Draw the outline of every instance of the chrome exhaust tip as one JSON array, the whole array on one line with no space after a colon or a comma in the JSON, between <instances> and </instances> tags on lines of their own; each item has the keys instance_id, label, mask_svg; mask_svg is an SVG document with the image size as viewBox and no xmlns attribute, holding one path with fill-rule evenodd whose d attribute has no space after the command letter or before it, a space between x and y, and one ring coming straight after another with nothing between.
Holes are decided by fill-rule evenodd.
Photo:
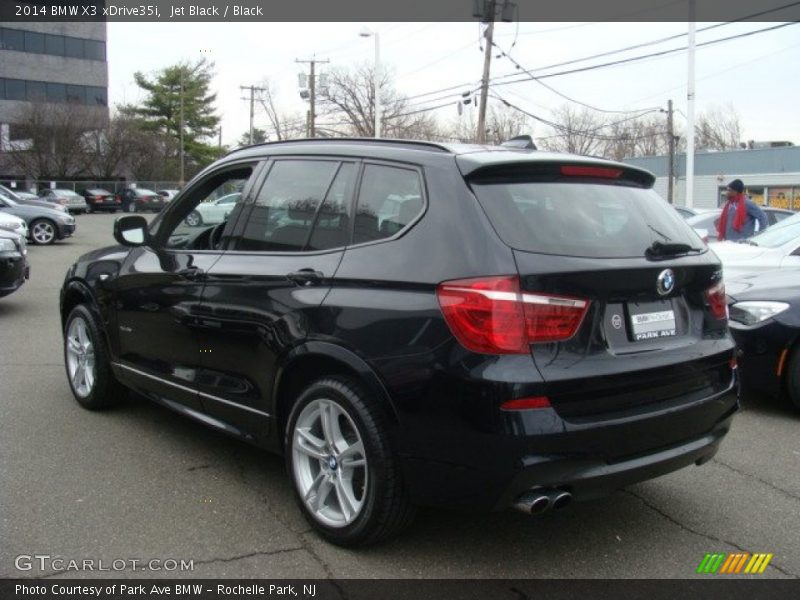
<instances>
[{"instance_id":1,"label":"chrome exhaust tip","mask_svg":"<svg viewBox=\"0 0 800 600\"><path fill-rule=\"evenodd\" d=\"M556 510L562 509L571 503L572 499L572 494L568 492L564 491L557 491L552 497L552 508Z\"/></svg>"},{"instance_id":2,"label":"chrome exhaust tip","mask_svg":"<svg viewBox=\"0 0 800 600\"><path fill-rule=\"evenodd\" d=\"M541 491L529 491L522 494L515 502L513 506L517 509L524 513L532 515L542 514L550 508L551 500L548 494Z\"/></svg>"}]
</instances>

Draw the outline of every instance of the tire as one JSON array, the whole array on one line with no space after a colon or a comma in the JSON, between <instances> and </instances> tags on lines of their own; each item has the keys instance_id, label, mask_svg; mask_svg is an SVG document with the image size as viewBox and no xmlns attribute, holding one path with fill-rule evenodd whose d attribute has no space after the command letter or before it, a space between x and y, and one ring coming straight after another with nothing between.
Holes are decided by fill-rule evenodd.
<instances>
[{"instance_id":1,"label":"tire","mask_svg":"<svg viewBox=\"0 0 800 600\"><path fill-rule=\"evenodd\" d=\"M116 380L111 369L108 348L97 318L85 305L80 304L71 311L67 319L64 331L64 359L68 382L76 400L82 407L91 410L99 410L111 407L119 403L126 394L125 388ZM77 371L83 366L82 376Z\"/></svg>"},{"instance_id":2,"label":"tire","mask_svg":"<svg viewBox=\"0 0 800 600\"><path fill-rule=\"evenodd\" d=\"M56 224L48 219L35 219L30 225L30 236L34 244L41 245L48 245L54 243L58 236Z\"/></svg>"},{"instance_id":3,"label":"tire","mask_svg":"<svg viewBox=\"0 0 800 600\"><path fill-rule=\"evenodd\" d=\"M95 210L93 206L88 206L87 208L87 212L88 214L92 214L96 211Z\"/></svg>"},{"instance_id":4,"label":"tire","mask_svg":"<svg viewBox=\"0 0 800 600\"><path fill-rule=\"evenodd\" d=\"M197 227L203 225L203 220L201 214L197 210L193 210L185 219L185 223L190 227Z\"/></svg>"},{"instance_id":5,"label":"tire","mask_svg":"<svg viewBox=\"0 0 800 600\"><path fill-rule=\"evenodd\" d=\"M128 212L132 213L136 213L137 211L136 201L132 201L129 205L128 210Z\"/></svg>"},{"instance_id":6,"label":"tire","mask_svg":"<svg viewBox=\"0 0 800 600\"><path fill-rule=\"evenodd\" d=\"M401 476L400 467L389 443L387 421L383 408L365 392L356 381L341 376L320 379L305 389L297 399L288 418L285 433L285 456L287 469L292 479L296 501L307 520L320 535L333 544L349 547L371 544L387 539L409 524L415 511ZM323 430L322 413L336 415L335 426Z\"/></svg>"},{"instance_id":7,"label":"tire","mask_svg":"<svg viewBox=\"0 0 800 600\"><path fill-rule=\"evenodd\" d=\"M800 411L800 344L796 344L788 364L788 371L786 374L786 381L787 395L796 408Z\"/></svg>"}]
</instances>

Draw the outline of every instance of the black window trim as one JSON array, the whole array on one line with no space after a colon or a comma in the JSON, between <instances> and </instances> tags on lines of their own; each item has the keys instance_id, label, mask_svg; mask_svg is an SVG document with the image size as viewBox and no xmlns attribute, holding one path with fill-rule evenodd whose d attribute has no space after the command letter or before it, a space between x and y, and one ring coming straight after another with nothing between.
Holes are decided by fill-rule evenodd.
<instances>
[{"instance_id":1,"label":"black window trim","mask_svg":"<svg viewBox=\"0 0 800 600\"><path fill-rule=\"evenodd\" d=\"M416 172L420 182L420 187L423 203L422 208L414 218L406 225L392 236L363 242L353 245L355 224L355 218L351 218L351 232L350 230L348 249L356 249L372 245L394 241L407 234L422 218L426 214L428 207L428 197L427 184L424 174L424 168L420 165L408 163L377 159L364 159L359 175L353 201L353 208L355 213L360 195L361 185L366 167L370 165L383 166L408 170Z\"/></svg>"},{"instance_id":2,"label":"black window trim","mask_svg":"<svg viewBox=\"0 0 800 600\"><path fill-rule=\"evenodd\" d=\"M323 155L307 155L287 154L266 157L264 171L257 185L257 190L252 193L246 204L251 204L246 218L240 218L240 222L244 224L249 220L250 215L254 208L256 199L267 179L275 163L287 160L319 161L324 160L340 163L337 170L315 215L315 220L309 232L309 236L306 241L307 245L313 232L313 228L316 223L316 217L342 165L347 162L354 164L355 168L354 178L349 186L349 196L346 200L346 208L348 217L352 224L357 187L363 168L361 157L353 156ZM352 240L352 226L343 246L322 250L280 251L270 250L243 250L236 248L236 244L244 231L234 231L226 250L244 256L316 256L342 252L349 247Z\"/></svg>"}]
</instances>

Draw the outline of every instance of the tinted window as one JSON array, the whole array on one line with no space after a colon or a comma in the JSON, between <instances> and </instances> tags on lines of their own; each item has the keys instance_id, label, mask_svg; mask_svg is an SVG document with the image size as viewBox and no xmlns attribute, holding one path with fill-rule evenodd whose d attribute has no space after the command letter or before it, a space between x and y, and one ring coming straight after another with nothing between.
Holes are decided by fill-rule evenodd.
<instances>
[{"instance_id":1,"label":"tinted window","mask_svg":"<svg viewBox=\"0 0 800 600\"><path fill-rule=\"evenodd\" d=\"M107 92L105 88L101 87L87 87L87 103L90 105L96 105L107 106Z\"/></svg>"},{"instance_id":2,"label":"tinted window","mask_svg":"<svg viewBox=\"0 0 800 600\"><path fill-rule=\"evenodd\" d=\"M0 40L0 47L5 50L24 51L24 33L21 31L2 28L4 29L0 29L0 36L3 36Z\"/></svg>"},{"instance_id":3,"label":"tinted window","mask_svg":"<svg viewBox=\"0 0 800 600\"><path fill-rule=\"evenodd\" d=\"M65 41L64 36L47 34L45 38L45 43L46 53L51 55L64 56L65 52Z\"/></svg>"},{"instance_id":4,"label":"tinted window","mask_svg":"<svg viewBox=\"0 0 800 600\"><path fill-rule=\"evenodd\" d=\"M340 164L332 161L305 161L285 160L274 163L249 215L244 232L237 246L240 250L263 251L300 251L305 248L320 205L327 195Z\"/></svg>"},{"instance_id":5,"label":"tinted window","mask_svg":"<svg viewBox=\"0 0 800 600\"><path fill-rule=\"evenodd\" d=\"M66 87L64 84L54 83L46 83L47 100L50 102L64 102L66 99Z\"/></svg>"},{"instance_id":6,"label":"tinted window","mask_svg":"<svg viewBox=\"0 0 800 600\"><path fill-rule=\"evenodd\" d=\"M324 202L317 216L312 234L306 249L311 250L323 250L337 248L346 245L349 235L349 219L347 213L347 206L351 184L355 173L355 165L351 163L343 163L338 172L335 179L328 192Z\"/></svg>"},{"instance_id":7,"label":"tinted window","mask_svg":"<svg viewBox=\"0 0 800 600\"><path fill-rule=\"evenodd\" d=\"M24 80L10 79L6 79L5 92L5 98L8 100L26 100L26 86Z\"/></svg>"},{"instance_id":8,"label":"tinted window","mask_svg":"<svg viewBox=\"0 0 800 600\"><path fill-rule=\"evenodd\" d=\"M25 52L41 53L45 53L45 34L30 32L25 32L24 36Z\"/></svg>"},{"instance_id":9,"label":"tinted window","mask_svg":"<svg viewBox=\"0 0 800 600\"><path fill-rule=\"evenodd\" d=\"M47 96L46 85L44 82L28 81L27 84L27 96L28 100L35 101L45 101Z\"/></svg>"},{"instance_id":10,"label":"tinted window","mask_svg":"<svg viewBox=\"0 0 800 600\"><path fill-rule=\"evenodd\" d=\"M105 42L90 40L85 40L84 43L85 57L88 59L101 61L105 60Z\"/></svg>"},{"instance_id":11,"label":"tinted window","mask_svg":"<svg viewBox=\"0 0 800 600\"><path fill-rule=\"evenodd\" d=\"M65 54L67 57L80 58L84 58L84 44L83 40L75 38L67 37L65 39Z\"/></svg>"},{"instance_id":12,"label":"tinted window","mask_svg":"<svg viewBox=\"0 0 800 600\"><path fill-rule=\"evenodd\" d=\"M68 102L75 102L81 104L86 104L86 86L67 85L66 88L66 97Z\"/></svg>"},{"instance_id":13,"label":"tinted window","mask_svg":"<svg viewBox=\"0 0 800 600\"><path fill-rule=\"evenodd\" d=\"M530 183L513 181L508 183L473 183L472 187L498 234L509 246L523 251L572 256L595 257L640 257L654 241L690 244L694 248L702 248L702 242L687 223L652 190L593 183Z\"/></svg>"},{"instance_id":14,"label":"tinted window","mask_svg":"<svg viewBox=\"0 0 800 600\"><path fill-rule=\"evenodd\" d=\"M359 195L354 231L354 244L387 238L396 234L413 220L422 210L423 206L421 186L418 173L414 170L378 165L367 165L364 170Z\"/></svg>"}]
</instances>

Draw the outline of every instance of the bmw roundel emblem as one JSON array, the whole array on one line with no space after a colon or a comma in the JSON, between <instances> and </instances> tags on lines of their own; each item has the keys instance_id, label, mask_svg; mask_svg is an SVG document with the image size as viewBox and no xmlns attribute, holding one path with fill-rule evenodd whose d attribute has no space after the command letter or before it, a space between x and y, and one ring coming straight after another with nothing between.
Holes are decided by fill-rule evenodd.
<instances>
[{"instance_id":1,"label":"bmw roundel emblem","mask_svg":"<svg viewBox=\"0 0 800 600\"><path fill-rule=\"evenodd\" d=\"M675 273L670 269L665 269L657 276L656 288L659 295L665 296L673 291L675 283Z\"/></svg>"}]
</instances>

